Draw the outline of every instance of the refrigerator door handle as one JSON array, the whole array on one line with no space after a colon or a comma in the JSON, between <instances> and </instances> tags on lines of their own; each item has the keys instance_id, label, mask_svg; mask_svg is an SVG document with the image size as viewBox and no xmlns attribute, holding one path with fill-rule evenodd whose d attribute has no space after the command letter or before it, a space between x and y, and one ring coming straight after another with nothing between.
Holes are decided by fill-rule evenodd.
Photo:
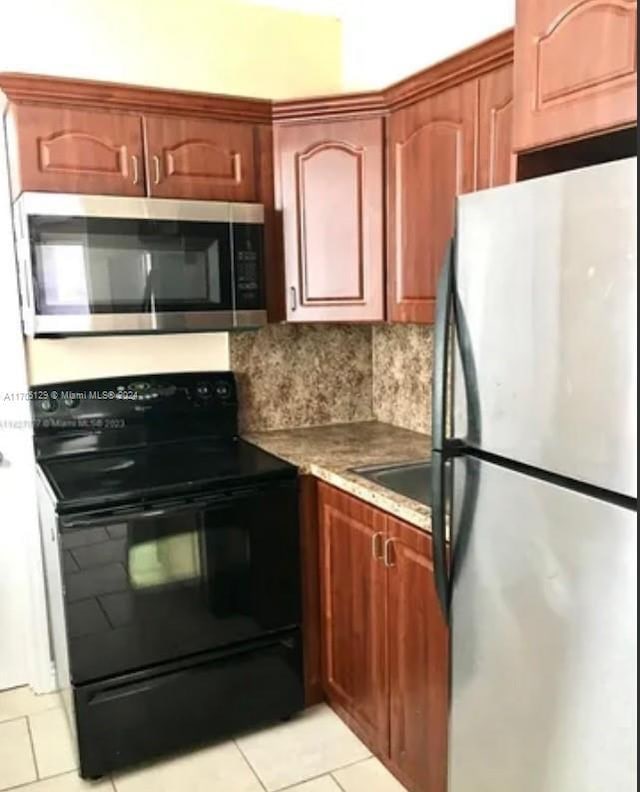
<instances>
[{"instance_id":1,"label":"refrigerator door handle","mask_svg":"<svg viewBox=\"0 0 640 792\"><path fill-rule=\"evenodd\" d=\"M451 333L452 310L454 295L454 239L448 243L438 284L435 325L434 363L432 389L432 432L433 448L431 473L432 479L432 533L434 570L436 590L445 621L449 621L449 608L450 590L446 543L446 503L445 448L447 441L447 415L449 359L449 352Z\"/></svg>"},{"instance_id":2,"label":"refrigerator door handle","mask_svg":"<svg viewBox=\"0 0 640 792\"><path fill-rule=\"evenodd\" d=\"M454 242L452 238L447 245L438 284L435 323L434 356L432 391L432 436L433 448L439 451L444 450L447 430L447 402L448 366L452 313L454 294L453 262L454 258Z\"/></svg>"},{"instance_id":3,"label":"refrigerator door handle","mask_svg":"<svg viewBox=\"0 0 640 792\"><path fill-rule=\"evenodd\" d=\"M432 527L433 561L436 591L445 622L449 624L450 583L446 543L446 530L445 461L443 452L434 450L432 454L432 500L431 507Z\"/></svg>"}]
</instances>

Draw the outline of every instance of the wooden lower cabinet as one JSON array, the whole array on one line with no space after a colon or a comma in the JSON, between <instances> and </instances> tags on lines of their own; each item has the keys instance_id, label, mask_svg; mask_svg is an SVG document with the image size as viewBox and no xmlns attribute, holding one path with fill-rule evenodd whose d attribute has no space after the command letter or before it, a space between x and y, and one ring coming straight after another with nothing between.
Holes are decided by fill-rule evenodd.
<instances>
[{"instance_id":1,"label":"wooden lower cabinet","mask_svg":"<svg viewBox=\"0 0 640 792\"><path fill-rule=\"evenodd\" d=\"M447 724L448 702L448 642L447 629L441 613L434 583L431 536L396 519L387 517L387 530L390 547L387 586L389 709L390 733L389 759L395 773L408 788L433 791L446 789Z\"/></svg>"},{"instance_id":2,"label":"wooden lower cabinet","mask_svg":"<svg viewBox=\"0 0 640 792\"><path fill-rule=\"evenodd\" d=\"M322 676L326 696L362 740L376 753L386 753L388 744L388 698L386 666L386 571L378 556L384 538L386 517L383 513L333 488L320 484L319 491L322 633Z\"/></svg>"},{"instance_id":3,"label":"wooden lower cabinet","mask_svg":"<svg viewBox=\"0 0 640 792\"><path fill-rule=\"evenodd\" d=\"M443 792L446 788L448 685L448 632L439 608L434 581L430 535L321 482L318 495L321 574L322 674L325 695L334 709L411 792Z\"/></svg>"}]
</instances>

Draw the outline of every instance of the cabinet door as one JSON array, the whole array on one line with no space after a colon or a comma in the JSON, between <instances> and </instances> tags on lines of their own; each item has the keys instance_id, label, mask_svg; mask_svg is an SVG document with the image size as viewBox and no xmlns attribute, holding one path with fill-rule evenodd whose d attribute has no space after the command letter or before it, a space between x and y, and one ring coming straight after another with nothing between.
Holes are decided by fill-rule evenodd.
<instances>
[{"instance_id":1,"label":"cabinet door","mask_svg":"<svg viewBox=\"0 0 640 792\"><path fill-rule=\"evenodd\" d=\"M277 129L277 147L280 178L280 201L283 217L288 306L286 318L290 321L339 321L380 320L384 318L383 279L383 123L381 118L354 122L314 123L286 126Z\"/></svg>"},{"instance_id":2,"label":"cabinet door","mask_svg":"<svg viewBox=\"0 0 640 792\"><path fill-rule=\"evenodd\" d=\"M254 147L254 127L249 124L222 122L183 117L144 116L148 193L156 197L215 200L257 201L257 185Z\"/></svg>"},{"instance_id":3,"label":"cabinet door","mask_svg":"<svg viewBox=\"0 0 640 792\"><path fill-rule=\"evenodd\" d=\"M428 792L444 792L446 784L448 689L448 631L440 610L435 587L431 537L426 533L390 517L387 522L390 541L388 580L388 661L390 708L390 761L399 778L410 788Z\"/></svg>"},{"instance_id":4,"label":"cabinet door","mask_svg":"<svg viewBox=\"0 0 640 792\"><path fill-rule=\"evenodd\" d=\"M384 754L388 752L388 710L385 654L386 634L386 570L379 557L384 537L386 518L384 514L329 486L319 484L321 588L321 602L323 629L322 652L322 671L325 693L330 703L371 749Z\"/></svg>"},{"instance_id":5,"label":"cabinet door","mask_svg":"<svg viewBox=\"0 0 640 792\"><path fill-rule=\"evenodd\" d=\"M475 144L476 81L447 90L393 113L390 120L389 147L389 274L388 283L390 320L429 323L433 321L438 276L447 242L453 232L456 195L475 188L474 148Z\"/></svg>"},{"instance_id":6,"label":"cabinet door","mask_svg":"<svg viewBox=\"0 0 640 792\"><path fill-rule=\"evenodd\" d=\"M478 82L478 152L476 189L483 189L509 183L514 172L513 137L513 65L509 64L480 78Z\"/></svg>"},{"instance_id":7,"label":"cabinet door","mask_svg":"<svg viewBox=\"0 0 640 792\"><path fill-rule=\"evenodd\" d=\"M59 107L47 107L28 105L13 105L9 112L8 135L14 196L23 191L48 191L93 194L144 195L141 118L136 115Z\"/></svg>"},{"instance_id":8,"label":"cabinet door","mask_svg":"<svg viewBox=\"0 0 640 792\"><path fill-rule=\"evenodd\" d=\"M540 147L555 142L590 135L600 131L637 123L636 0L517 0L517 13L515 33L516 101L516 149L522 150Z\"/></svg>"}]
</instances>

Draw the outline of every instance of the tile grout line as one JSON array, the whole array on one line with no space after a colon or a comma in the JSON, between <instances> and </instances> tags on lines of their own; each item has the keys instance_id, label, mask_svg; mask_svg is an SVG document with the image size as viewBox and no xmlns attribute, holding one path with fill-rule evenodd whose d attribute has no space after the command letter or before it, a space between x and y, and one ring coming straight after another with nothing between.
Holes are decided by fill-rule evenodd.
<instances>
[{"instance_id":1,"label":"tile grout line","mask_svg":"<svg viewBox=\"0 0 640 792\"><path fill-rule=\"evenodd\" d=\"M266 785L262 781L256 770L251 763L245 754L242 750L237 739L234 739L233 742L242 757L259 784L262 789L268 792Z\"/></svg>"},{"instance_id":2,"label":"tile grout line","mask_svg":"<svg viewBox=\"0 0 640 792\"><path fill-rule=\"evenodd\" d=\"M286 792L299 785L303 784L326 777L331 777L342 790L344 789L333 776L333 773L345 769L374 758L372 754L367 757L365 757L334 768L330 770L326 770L316 775L301 779L283 787L279 787L271 792Z\"/></svg>"},{"instance_id":3,"label":"tile grout line","mask_svg":"<svg viewBox=\"0 0 640 792\"><path fill-rule=\"evenodd\" d=\"M49 712L55 709L62 709L61 705L57 704L50 707L36 712L28 713L24 713L19 715L15 715L8 718L0 718L0 726L7 723L25 718L29 718L47 712Z\"/></svg>"},{"instance_id":4,"label":"tile grout line","mask_svg":"<svg viewBox=\"0 0 640 792\"><path fill-rule=\"evenodd\" d=\"M32 755L34 766L36 773L36 780L40 780L41 777L36 754L29 716L25 716L27 728L29 739Z\"/></svg>"},{"instance_id":5,"label":"tile grout line","mask_svg":"<svg viewBox=\"0 0 640 792\"><path fill-rule=\"evenodd\" d=\"M39 778L35 781L30 781L9 787L3 788L0 792L13 792L13 790L19 790L34 784L42 782L47 782L50 780L67 776L72 775L75 777L81 778L77 768L74 770L69 770L51 775L43 778ZM114 792L118 792L114 782L113 777L110 775L102 777L96 782L84 782L89 784L98 783L102 783L108 780Z\"/></svg>"},{"instance_id":6,"label":"tile grout line","mask_svg":"<svg viewBox=\"0 0 640 792\"><path fill-rule=\"evenodd\" d=\"M340 782L334 775L334 771L330 772L330 776L341 792L346 792L345 788L344 788Z\"/></svg>"}]
</instances>

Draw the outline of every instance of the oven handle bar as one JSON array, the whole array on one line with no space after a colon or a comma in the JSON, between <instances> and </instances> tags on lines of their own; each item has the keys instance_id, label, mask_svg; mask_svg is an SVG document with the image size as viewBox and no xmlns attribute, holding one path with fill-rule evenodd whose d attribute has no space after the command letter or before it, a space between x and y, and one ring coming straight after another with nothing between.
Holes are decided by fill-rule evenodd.
<instances>
[{"instance_id":1,"label":"oven handle bar","mask_svg":"<svg viewBox=\"0 0 640 792\"><path fill-rule=\"evenodd\" d=\"M186 498L155 505L151 502L145 506L139 506L124 508L115 508L108 512L102 510L93 514L86 513L79 517L67 516L61 516L59 524L62 531L74 530L104 526L118 521L147 519L202 509L203 507L221 505L236 500L241 499L261 490L264 486L257 485L250 487L243 487L193 499ZM284 480L271 482L271 487L280 484L292 483Z\"/></svg>"}]
</instances>

